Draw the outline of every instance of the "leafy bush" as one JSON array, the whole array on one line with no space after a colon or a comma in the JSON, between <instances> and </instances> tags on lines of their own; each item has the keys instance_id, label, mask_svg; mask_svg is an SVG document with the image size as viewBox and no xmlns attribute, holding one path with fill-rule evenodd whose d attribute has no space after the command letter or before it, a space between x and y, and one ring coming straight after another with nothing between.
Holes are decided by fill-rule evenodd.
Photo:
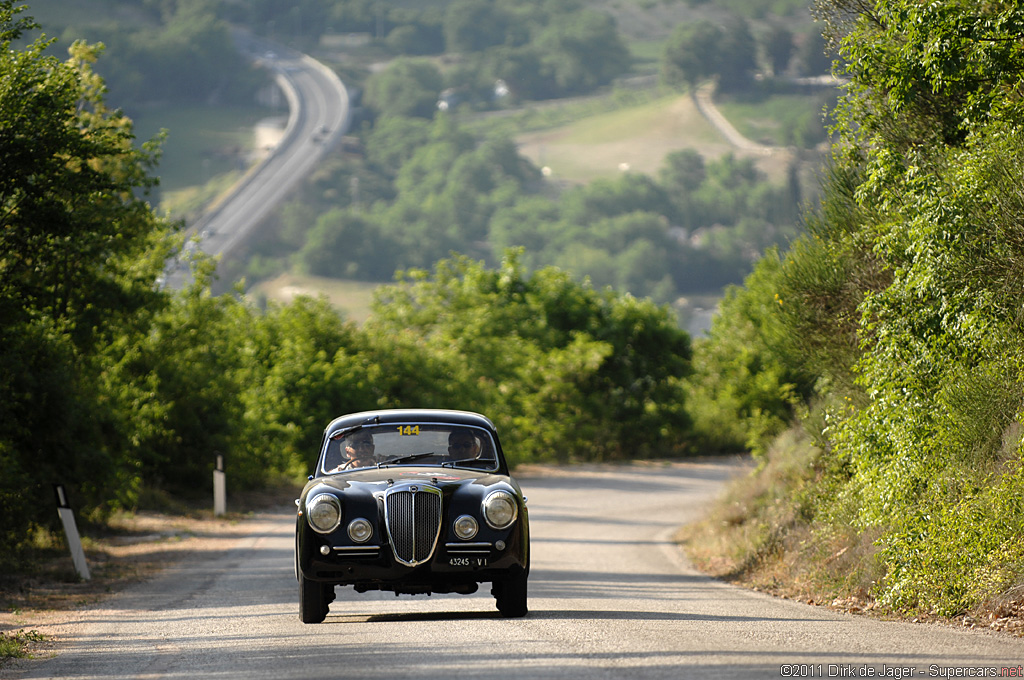
<instances>
[{"instance_id":1,"label":"leafy bush","mask_svg":"<svg viewBox=\"0 0 1024 680\"><path fill-rule=\"evenodd\" d=\"M7 659L16 658L23 658L27 656L26 647L31 643L46 641L46 637L37 631L33 630L28 631L22 630L17 630L10 632L0 632L0 663Z\"/></svg>"},{"instance_id":2,"label":"leafy bush","mask_svg":"<svg viewBox=\"0 0 1024 680\"><path fill-rule=\"evenodd\" d=\"M396 285L381 290L366 330L377 337L407 338L425 347L428 354L451 371L450 377L464 408L467 403L491 416L501 427L514 463L535 460L599 460L679 453L687 450L689 423L683 401L682 381L689 369L689 337L677 328L667 310L646 301L577 283L566 273L550 267L528 275L513 251L495 271L463 257L439 262L432 273L420 269L405 273Z\"/></svg>"},{"instance_id":3,"label":"leafy bush","mask_svg":"<svg viewBox=\"0 0 1024 680\"><path fill-rule=\"evenodd\" d=\"M778 539L772 506L753 507L743 525L762 528L757 540L780 546L776 563L803 563L798 575L828 590L825 564L842 565L850 573L845 585L853 592L870 584L870 595L893 609L953 616L1004 598L1019 598L1022 518L1020 506L1024 436L1024 326L1020 309L1024 246L1021 156L1024 140L1019 97L1005 97L1006 89L1019 86L1023 55L1008 45L1024 23L1024 9L1010 2L970 8L957 2L877 2L863 22L851 20L849 2L822 0L817 6L845 60L852 83L835 119L841 136L820 207L808 217L807 235L796 242L772 276L753 277L745 291L729 299L721 319L763 357L779 336L789 351L777 355L780 364L814 379L813 390L801 392L799 412L820 453L786 486L793 500L781 503L793 519ZM722 410L740 411L738 395L756 394L752 375L730 363L719 385L699 345L694 364ZM737 302L746 298L766 300L765 280L778 295L769 324L738 312ZM776 364L767 363L753 375L777 386ZM781 439L770 444L761 475L772 475L772 452ZM875 572L861 559L844 562L853 553L872 556ZM945 45L939 56L932 50L938 35ZM747 414L748 430L758 422Z\"/></svg>"},{"instance_id":4,"label":"leafy bush","mask_svg":"<svg viewBox=\"0 0 1024 680\"><path fill-rule=\"evenodd\" d=\"M727 290L707 337L696 341L694 353L694 374L688 381L688 400L695 423L695 432L703 448L722 451L752 451L759 456L775 436L787 429L798 405L811 394L812 378L800 370L791 339L787 337L781 307L782 264L777 253L771 250L757 265L743 288L732 287Z\"/></svg>"}]
</instances>

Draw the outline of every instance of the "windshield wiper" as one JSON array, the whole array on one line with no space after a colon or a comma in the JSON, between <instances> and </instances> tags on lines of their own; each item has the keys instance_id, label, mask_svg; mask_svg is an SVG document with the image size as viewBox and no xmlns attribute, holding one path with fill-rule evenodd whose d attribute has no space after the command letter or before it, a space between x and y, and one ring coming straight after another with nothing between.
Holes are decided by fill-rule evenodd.
<instances>
[{"instance_id":1,"label":"windshield wiper","mask_svg":"<svg viewBox=\"0 0 1024 680\"><path fill-rule=\"evenodd\" d=\"M389 465L410 462L435 455L435 452L426 452L424 453L416 453L403 456L390 460L381 462L378 466L385 467Z\"/></svg>"},{"instance_id":2,"label":"windshield wiper","mask_svg":"<svg viewBox=\"0 0 1024 680\"><path fill-rule=\"evenodd\" d=\"M441 463L441 467L454 467L461 464L466 464L475 463L487 465L493 465L493 459L469 458L470 459L465 459L450 461L445 461Z\"/></svg>"}]
</instances>

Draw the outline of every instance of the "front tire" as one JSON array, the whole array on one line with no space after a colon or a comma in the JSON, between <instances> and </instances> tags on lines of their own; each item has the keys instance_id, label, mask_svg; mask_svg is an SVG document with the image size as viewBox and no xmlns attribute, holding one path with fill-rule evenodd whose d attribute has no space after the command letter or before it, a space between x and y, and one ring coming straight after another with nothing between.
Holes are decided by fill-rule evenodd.
<instances>
[{"instance_id":1,"label":"front tire","mask_svg":"<svg viewBox=\"0 0 1024 680\"><path fill-rule=\"evenodd\" d=\"M302 574L300 569L298 576L299 590L299 615L302 622L307 624L320 623L325 619L329 609L329 603L333 600L334 592L334 587L320 582L307 580Z\"/></svg>"},{"instance_id":2,"label":"front tire","mask_svg":"<svg viewBox=\"0 0 1024 680\"><path fill-rule=\"evenodd\" d=\"M509 618L524 617L528 612L528 572L523 569L506 578L493 584L492 593L495 597L497 608L502 615Z\"/></svg>"}]
</instances>

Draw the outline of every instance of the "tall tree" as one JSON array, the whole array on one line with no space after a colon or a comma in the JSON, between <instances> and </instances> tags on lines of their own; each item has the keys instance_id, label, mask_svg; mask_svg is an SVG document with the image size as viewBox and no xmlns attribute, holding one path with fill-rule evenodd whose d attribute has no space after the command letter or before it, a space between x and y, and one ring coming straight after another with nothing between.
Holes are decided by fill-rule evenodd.
<instances>
[{"instance_id":1,"label":"tall tree","mask_svg":"<svg viewBox=\"0 0 1024 680\"><path fill-rule=\"evenodd\" d=\"M431 118L436 110L436 106L443 83L441 75L437 68L430 62L403 58L397 60L385 70L370 77L367 82L365 99L368 105L383 115L413 116L423 118Z\"/></svg>"},{"instance_id":2,"label":"tall tree","mask_svg":"<svg viewBox=\"0 0 1024 680\"><path fill-rule=\"evenodd\" d=\"M782 76L788 68L795 49L795 45L792 32L788 29L781 26L771 26L761 37L761 46L767 65L775 77Z\"/></svg>"},{"instance_id":3,"label":"tall tree","mask_svg":"<svg viewBox=\"0 0 1024 680\"><path fill-rule=\"evenodd\" d=\"M717 73L720 57L720 47L724 38L724 33L720 27L706 19L700 21L683 23L675 28L665 46L661 60L661 79L670 86L687 86L692 87Z\"/></svg>"},{"instance_id":4,"label":"tall tree","mask_svg":"<svg viewBox=\"0 0 1024 680\"><path fill-rule=\"evenodd\" d=\"M485 0L455 0L446 10L443 26L447 50L454 52L478 52L504 43L509 20L501 8Z\"/></svg>"},{"instance_id":5,"label":"tall tree","mask_svg":"<svg viewBox=\"0 0 1024 680\"><path fill-rule=\"evenodd\" d=\"M619 36L614 18L599 12L587 10L581 12L559 16L536 38L536 44L542 55L542 60L561 93L586 92L598 86L606 84L626 70L629 64L629 53Z\"/></svg>"},{"instance_id":6,"label":"tall tree","mask_svg":"<svg viewBox=\"0 0 1024 680\"><path fill-rule=\"evenodd\" d=\"M113 395L103 392L104 372L110 346L122 335L144 331L147 310L158 304L163 296L153 288L168 251L167 224L155 215L143 196L156 182L148 175L158 158L155 144L135 148L131 121L105 105L103 83L91 68L101 50L80 42L71 46L69 59L63 62L45 52L52 42L41 38L16 48L25 33L39 27L8 0L0 0L0 333L0 454L5 472L0 483L0 505L18 527L34 520L45 524L51 513L38 517L43 483L66 480L81 490L80 500L96 503L128 489L121 458L130 448L131 426Z\"/></svg>"},{"instance_id":7,"label":"tall tree","mask_svg":"<svg viewBox=\"0 0 1024 680\"><path fill-rule=\"evenodd\" d=\"M725 20L723 32L723 41L719 48L719 62L717 72L721 88L733 90L742 90L749 85L757 68L757 44L751 32L749 24L744 18L734 15Z\"/></svg>"}]
</instances>

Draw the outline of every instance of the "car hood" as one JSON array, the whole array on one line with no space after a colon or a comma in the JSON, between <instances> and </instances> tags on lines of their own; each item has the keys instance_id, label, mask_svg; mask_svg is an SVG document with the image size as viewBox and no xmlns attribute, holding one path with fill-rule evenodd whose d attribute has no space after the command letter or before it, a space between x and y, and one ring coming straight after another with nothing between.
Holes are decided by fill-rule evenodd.
<instances>
[{"instance_id":1,"label":"car hood","mask_svg":"<svg viewBox=\"0 0 1024 680\"><path fill-rule=\"evenodd\" d=\"M304 490L304 494L315 486L320 487L327 486L342 491L350 490L371 493L384 490L392 486L411 483L431 484L442 489L470 485L488 487L499 484L518 487L510 477L500 474L473 470L450 468L406 466L397 466L388 468L375 468L319 477L309 481Z\"/></svg>"}]
</instances>

